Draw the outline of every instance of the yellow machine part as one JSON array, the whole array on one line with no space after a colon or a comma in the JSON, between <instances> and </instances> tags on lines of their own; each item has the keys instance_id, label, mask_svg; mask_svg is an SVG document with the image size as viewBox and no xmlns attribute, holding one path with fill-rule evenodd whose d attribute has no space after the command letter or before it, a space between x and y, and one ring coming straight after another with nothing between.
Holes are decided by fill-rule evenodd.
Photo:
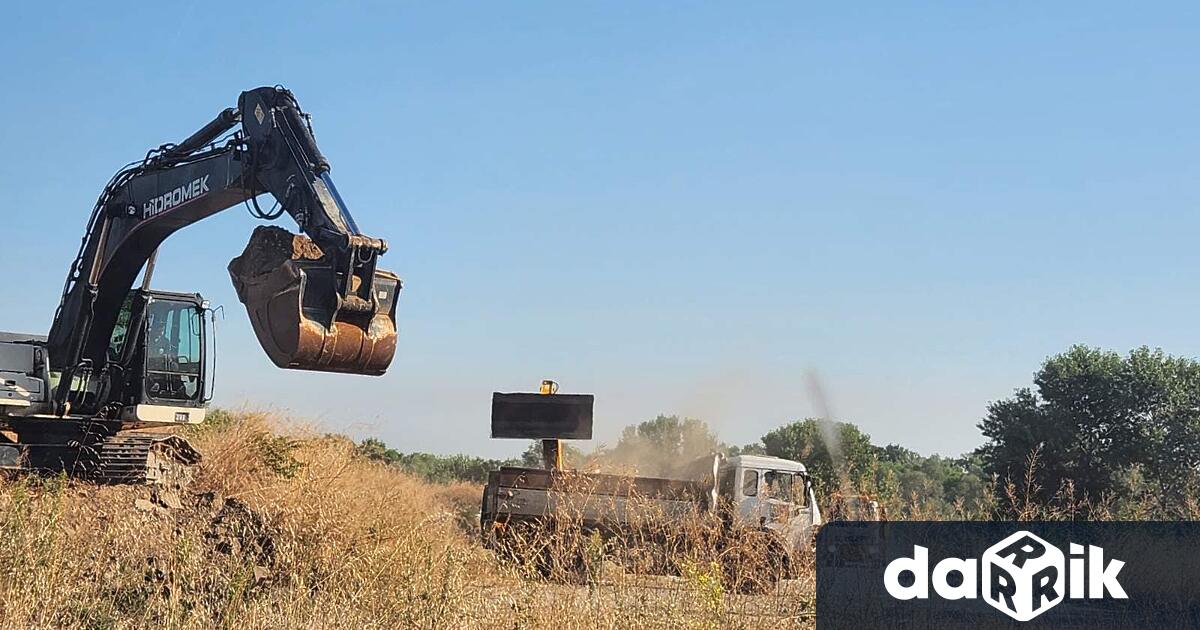
<instances>
[{"instance_id":1,"label":"yellow machine part","mask_svg":"<svg viewBox=\"0 0 1200 630\"><path fill-rule=\"evenodd\" d=\"M547 467L554 470L561 470L564 468L562 443L557 439L543 439L542 443L543 449L543 459ZM558 390L558 386L557 382L547 379L543 379L540 385L539 392L542 395L549 395L556 394Z\"/></svg>"}]
</instances>

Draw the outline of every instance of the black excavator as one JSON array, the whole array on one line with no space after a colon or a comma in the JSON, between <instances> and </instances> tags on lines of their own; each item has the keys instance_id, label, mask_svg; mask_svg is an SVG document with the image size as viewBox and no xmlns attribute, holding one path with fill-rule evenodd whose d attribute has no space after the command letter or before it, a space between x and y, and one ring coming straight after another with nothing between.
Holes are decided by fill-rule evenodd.
<instances>
[{"instance_id":1,"label":"black excavator","mask_svg":"<svg viewBox=\"0 0 1200 630\"><path fill-rule=\"evenodd\" d=\"M158 247L177 230L241 203L263 221L291 215L303 235L273 226L256 227L245 250L227 268L261 345L273 363L282 368L381 376L392 361L396 343L395 311L401 280L376 264L388 248L385 241L362 234L334 185L329 163L316 145L310 119L289 90L276 86L243 91L235 108L228 108L181 143L161 145L114 174L94 207L47 337L0 332L0 469L57 472L102 483L161 483L185 477L200 455L171 428L203 422L212 391L215 356L215 313L200 295L150 289ZM257 200L267 193L275 198L271 209L264 209Z\"/></svg>"}]
</instances>

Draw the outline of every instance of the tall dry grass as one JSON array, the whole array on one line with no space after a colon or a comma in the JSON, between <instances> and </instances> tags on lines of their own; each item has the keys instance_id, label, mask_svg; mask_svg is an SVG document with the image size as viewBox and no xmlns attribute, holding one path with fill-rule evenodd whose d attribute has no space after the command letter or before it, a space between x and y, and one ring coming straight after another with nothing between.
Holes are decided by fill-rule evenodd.
<instances>
[{"instance_id":1,"label":"tall dry grass","mask_svg":"<svg viewBox=\"0 0 1200 630\"><path fill-rule=\"evenodd\" d=\"M398 471L357 456L352 441L286 426L267 413L220 414L188 437L205 456L190 487L165 493L142 487L100 487L59 478L24 477L0 481L0 627L25 628L641 628L808 627L811 623L811 580L790 581L759 597L732 594L719 563L699 552L677 561L677 577L644 577L604 559L582 580L549 579L482 548L477 524L479 488L470 485L430 486ZM572 534L562 531L560 562L594 542L578 538L579 548L566 545Z\"/></svg>"},{"instance_id":2,"label":"tall dry grass","mask_svg":"<svg viewBox=\"0 0 1200 630\"><path fill-rule=\"evenodd\" d=\"M720 514L703 511L690 501L671 502L639 494L632 484L596 493L597 478L569 473L556 479L556 503L548 517L534 521L485 524L487 543L524 582L585 586L590 605L587 618L602 625L581 624L573 627L682 627L701 628L802 627L812 622L815 587L811 553L804 547L791 566L783 563L784 555L776 540L754 530L732 527ZM570 600L550 605L563 618L573 618L577 604ZM593 519L597 515L620 515L621 527Z\"/></svg>"},{"instance_id":3,"label":"tall dry grass","mask_svg":"<svg viewBox=\"0 0 1200 630\"><path fill-rule=\"evenodd\" d=\"M723 536L719 524L700 514L684 519L656 513L653 501L634 511L629 529L604 533L584 526L570 503L548 524L521 532L520 553L495 553L482 545L477 516L481 489L471 484L432 485L357 455L351 440L304 430L262 412L219 413L187 437L205 454L191 486L170 492L140 487L100 487L59 478L20 477L0 480L0 628L548 628L789 628L813 626L813 573L810 557L790 568L793 579L759 588L760 595L739 594L743 571L755 576L764 552L750 535ZM951 514L902 497L886 497L888 514L923 520L1012 518L1021 520L1134 519L1156 515L1154 499L1081 501L1068 483L1047 503L1034 502L1037 456L1033 454L1025 479L995 481L974 505L957 504ZM1190 503L1184 518L1200 518L1200 508Z\"/></svg>"}]
</instances>

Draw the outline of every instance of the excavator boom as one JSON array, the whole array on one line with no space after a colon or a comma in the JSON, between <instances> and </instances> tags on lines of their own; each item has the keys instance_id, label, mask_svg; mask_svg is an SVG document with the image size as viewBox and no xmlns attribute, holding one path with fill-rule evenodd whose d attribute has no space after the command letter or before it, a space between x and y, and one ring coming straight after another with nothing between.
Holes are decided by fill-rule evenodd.
<instances>
[{"instance_id":1,"label":"excavator boom","mask_svg":"<svg viewBox=\"0 0 1200 630\"><path fill-rule=\"evenodd\" d=\"M396 343L395 306L401 283L396 275L377 268L377 259L388 250L385 241L362 234L330 178L330 164L317 146L307 114L302 111L291 92L279 87L264 87L241 93L237 108L227 109L179 144L159 146L142 161L118 172L97 201L77 258L71 268L46 346L51 370L61 374L54 397L61 413L68 403L97 409L107 403L102 392L83 397L80 383L109 379L122 367L110 353L111 339L121 308L140 271L148 281L155 253L162 242L177 230L242 202L259 218L274 219L287 212L304 235L292 235L281 228L257 229L244 253L229 264L229 272L262 346L275 365L284 368L376 375L384 373L392 359ZM274 197L275 208L263 211L257 198L265 193Z\"/></svg>"},{"instance_id":2,"label":"excavator boom","mask_svg":"<svg viewBox=\"0 0 1200 630\"><path fill-rule=\"evenodd\" d=\"M401 279L376 265L387 249L386 241L363 234L334 185L329 162L317 147L308 118L286 88L265 87L242 92L236 108L228 108L180 143L163 145L116 173L95 204L79 250L71 266L48 337L0 333L0 470L60 472L102 483L183 483L200 456L183 438L160 430L204 421L215 362L209 350L208 304L200 295L150 289L157 249L176 231L240 203L259 219L274 220L286 213L295 221L301 235L273 225L256 228L244 252L227 266L260 343L273 363L282 368L376 375L386 372L396 347L395 312ZM259 196L275 198L270 210L259 207Z\"/></svg>"}]
</instances>

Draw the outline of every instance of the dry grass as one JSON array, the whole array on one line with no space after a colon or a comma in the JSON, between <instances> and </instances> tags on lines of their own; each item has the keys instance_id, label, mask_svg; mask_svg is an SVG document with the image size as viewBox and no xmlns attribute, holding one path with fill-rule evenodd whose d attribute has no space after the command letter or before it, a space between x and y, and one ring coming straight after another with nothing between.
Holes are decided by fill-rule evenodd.
<instances>
[{"instance_id":1,"label":"dry grass","mask_svg":"<svg viewBox=\"0 0 1200 630\"><path fill-rule=\"evenodd\" d=\"M811 555L800 559L793 579L777 584L780 554L770 547L771 540L755 531L730 531L717 516L699 512L666 514L662 503L640 495L629 486L617 495L593 493L596 479L568 476L556 482L573 489L564 492L551 518L535 523L509 523L489 530L490 543L520 582L532 584L582 585L573 592L560 585L555 596L564 600L547 602L547 610L565 622L557 627L755 628L804 627L812 624L815 586ZM591 509L607 514L623 513L623 527L614 530L585 525L584 514Z\"/></svg>"},{"instance_id":2,"label":"dry grass","mask_svg":"<svg viewBox=\"0 0 1200 630\"><path fill-rule=\"evenodd\" d=\"M814 585L811 558L802 560L790 579L757 595L736 594L742 573L755 574L764 555L751 536L735 536L736 546L707 518L667 519L644 507L631 519L641 526L601 536L582 528L566 508L549 528L520 531L516 560L483 548L478 527L480 488L472 484L429 485L397 470L359 457L351 440L281 425L268 413L221 414L188 436L205 455L194 482L173 495L142 487L101 487L59 479L28 477L0 481L0 627L23 628L554 628L812 628ZM915 502L889 498L888 512L920 520L1010 518L1021 520L1136 519L1155 514L1151 500L1080 502L1067 483L1047 505L1032 501L1037 460L1033 454L1026 479L994 484L976 505L957 505L950 515ZM1200 509L1189 503L1186 518L1200 518Z\"/></svg>"},{"instance_id":3,"label":"dry grass","mask_svg":"<svg viewBox=\"0 0 1200 630\"><path fill-rule=\"evenodd\" d=\"M171 503L169 495L155 497L148 488L100 487L57 479L24 478L0 481L0 624L5 627L128 628L638 628L811 627L811 579L789 581L764 597L729 594L719 566L697 553L681 562L679 578L645 577L610 568L593 572L579 585L550 580L501 560L480 545L476 522L480 488L471 485L431 486L397 471L355 456L354 445L344 438L317 436L280 426L267 413L224 414L189 438L206 456L191 487L178 493L182 508L149 507L147 499Z\"/></svg>"}]
</instances>

